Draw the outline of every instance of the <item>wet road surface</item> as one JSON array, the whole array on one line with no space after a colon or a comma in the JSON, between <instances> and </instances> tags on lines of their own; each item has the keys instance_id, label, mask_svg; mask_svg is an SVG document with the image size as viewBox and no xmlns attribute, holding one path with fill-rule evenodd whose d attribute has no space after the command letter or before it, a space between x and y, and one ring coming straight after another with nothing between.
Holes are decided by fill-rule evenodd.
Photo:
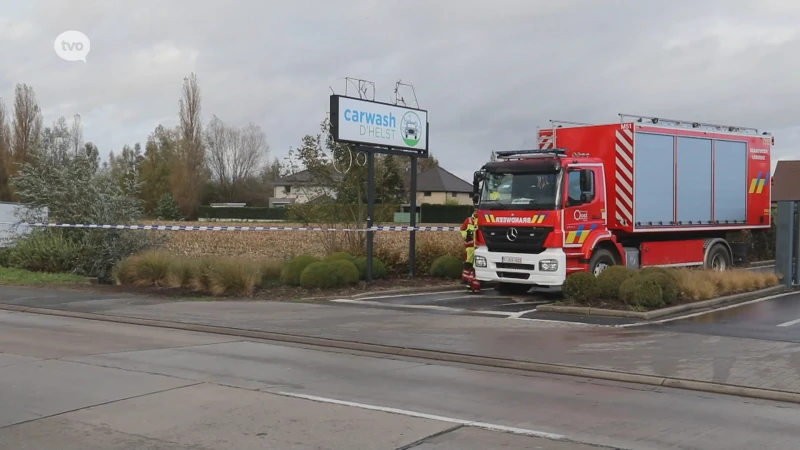
<instances>
[{"instance_id":1,"label":"wet road surface","mask_svg":"<svg viewBox=\"0 0 800 450\"><path fill-rule=\"evenodd\" d=\"M0 312L0 448L33 448L41 450L213 449L312 448L344 449L481 450L489 448L575 450L591 450L596 445L641 450L672 448L713 450L796 449L800 410L795 405L671 389L501 370L344 351L331 351L223 336L34 314Z\"/></svg>"},{"instance_id":2,"label":"wet road surface","mask_svg":"<svg viewBox=\"0 0 800 450\"><path fill-rule=\"evenodd\" d=\"M735 337L800 343L800 291L775 298L739 305L733 308L715 311L694 317L641 327L643 329L676 332L693 333L706 335Z\"/></svg>"},{"instance_id":3,"label":"wet road surface","mask_svg":"<svg viewBox=\"0 0 800 450\"><path fill-rule=\"evenodd\" d=\"M424 309L428 308L432 311L444 311L448 310L478 313L501 313L507 315L534 310L537 305L551 303L560 299L551 295L544 295L528 294L511 296L502 294L493 288L485 288L479 293L469 293L464 289L438 293L394 295L386 296L377 295L372 297L361 298L356 301L340 301L336 303L348 303L363 306L370 306L403 309Z\"/></svg>"}]
</instances>

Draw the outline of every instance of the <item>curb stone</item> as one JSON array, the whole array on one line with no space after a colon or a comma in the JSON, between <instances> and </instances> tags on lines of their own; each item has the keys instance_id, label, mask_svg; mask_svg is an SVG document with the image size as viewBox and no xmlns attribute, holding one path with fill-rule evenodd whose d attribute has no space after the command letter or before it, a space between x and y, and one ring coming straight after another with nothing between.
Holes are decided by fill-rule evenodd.
<instances>
[{"instance_id":1,"label":"curb stone","mask_svg":"<svg viewBox=\"0 0 800 450\"><path fill-rule=\"evenodd\" d=\"M389 355L458 363L495 368L511 369L535 373L544 373L672 388L784 402L800 403L800 392L784 391L660 376L541 362L515 360L431 350L420 349L290 334L178 322L130 317L68 311L0 304L0 310L84 319L204 333L216 334L305 345L340 349Z\"/></svg>"},{"instance_id":2,"label":"curb stone","mask_svg":"<svg viewBox=\"0 0 800 450\"><path fill-rule=\"evenodd\" d=\"M628 318L644 320L652 320L687 312L741 303L766 296L780 294L789 290L784 286L774 286L769 288L702 301L644 312L605 309L588 307L545 305L537 307L537 311L572 314Z\"/></svg>"},{"instance_id":3,"label":"curb stone","mask_svg":"<svg viewBox=\"0 0 800 450\"><path fill-rule=\"evenodd\" d=\"M750 263L748 267L755 268L770 266L775 265L775 260L765 260L763 261L755 261Z\"/></svg>"}]
</instances>

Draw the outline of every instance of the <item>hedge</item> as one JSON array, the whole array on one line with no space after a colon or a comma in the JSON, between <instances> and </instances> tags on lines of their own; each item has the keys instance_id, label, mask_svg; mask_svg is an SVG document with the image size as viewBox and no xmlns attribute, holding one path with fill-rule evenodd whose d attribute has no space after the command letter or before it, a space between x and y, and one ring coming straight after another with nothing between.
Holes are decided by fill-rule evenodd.
<instances>
[{"instance_id":1,"label":"hedge","mask_svg":"<svg viewBox=\"0 0 800 450\"><path fill-rule=\"evenodd\" d=\"M422 204L420 208L420 222L423 223L461 224L465 219L471 215L474 209L474 205L452 205L430 204Z\"/></svg>"},{"instance_id":2,"label":"hedge","mask_svg":"<svg viewBox=\"0 0 800 450\"><path fill-rule=\"evenodd\" d=\"M362 222L366 220L367 205L319 204L298 204L287 207L276 208L260 207L213 207L205 205L198 207L198 218L214 219L294 221L312 223L344 223L353 222L355 217L360 215ZM427 223L460 224L472 213L473 205L456 205L422 204L420 208L420 223ZM385 223L394 221L394 213L400 211L400 205L375 204L375 220L379 223Z\"/></svg>"},{"instance_id":3,"label":"hedge","mask_svg":"<svg viewBox=\"0 0 800 450\"><path fill-rule=\"evenodd\" d=\"M355 223L357 217L362 222L366 222L367 216L367 205L326 203L322 204L305 203L292 205L288 207L288 220L293 222L308 223L332 224L347 223ZM392 222L394 217L394 213L400 210L400 205L386 204L375 204L374 215L374 219L376 223L383 223Z\"/></svg>"}]
</instances>

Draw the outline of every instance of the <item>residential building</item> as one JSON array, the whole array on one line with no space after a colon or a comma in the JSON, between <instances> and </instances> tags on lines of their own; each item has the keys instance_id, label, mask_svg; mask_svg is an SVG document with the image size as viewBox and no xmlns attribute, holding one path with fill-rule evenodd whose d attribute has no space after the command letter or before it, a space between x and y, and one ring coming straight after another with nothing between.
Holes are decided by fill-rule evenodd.
<instances>
[{"instance_id":1,"label":"residential building","mask_svg":"<svg viewBox=\"0 0 800 450\"><path fill-rule=\"evenodd\" d=\"M471 205L472 185L448 171L438 166L419 173L417 177L417 205L425 203L436 204L450 204ZM320 185L306 169L275 181L273 196L269 200L269 207L285 207L297 203L307 203L325 195L335 197L333 191ZM335 173L335 177L342 177L340 173ZM407 178L407 190L409 180Z\"/></svg>"},{"instance_id":2,"label":"residential building","mask_svg":"<svg viewBox=\"0 0 800 450\"><path fill-rule=\"evenodd\" d=\"M424 203L435 204L449 204L472 205L472 184L460 178L448 171L438 166L432 168L419 173L417 176L417 204L420 205Z\"/></svg>"},{"instance_id":3,"label":"residential building","mask_svg":"<svg viewBox=\"0 0 800 450\"><path fill-rule=\"evenodd\" d=\"M770 177L771 189L771 198L773 204L779 201L796 201L800 200L800 160L784 160L778 161L773 175Z\"/></svg>"},{"instance_id":4,"label":"residential building","mask_svg":"<svg viewBox=\"0 0 800 450\"><path fill-rule=\"evenodd\" d=\"M269 197L269 207L284 207L296 203L306 203L324 195L335 196L331 189L321 186L308 170L304 170L277 180L273 183L274 187L273 197ZM334 176L341 176L337 172Z\"/></svg>"}]
</instances>

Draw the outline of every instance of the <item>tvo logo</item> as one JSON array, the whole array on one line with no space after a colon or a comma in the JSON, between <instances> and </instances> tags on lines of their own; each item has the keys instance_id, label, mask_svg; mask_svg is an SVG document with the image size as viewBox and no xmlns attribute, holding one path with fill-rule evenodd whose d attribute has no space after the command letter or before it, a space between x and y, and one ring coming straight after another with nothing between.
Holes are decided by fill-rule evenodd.
<instances>
[{"instance_id":1,"label":"tvo logo","mask_svg":"<svg viewBox=\"0 0 800 450\"><path fill-rule=\"evenodd\" d=\"M86 57L90 51L90 40L85 34L79 31L70 30L61 33L56 38L54 42L54 51L59 57L67 61L81 61L86 62Z\"/></svg>"},{"instance_id":2,"label":"tvo logo","mask_svg":"<svg viewBox=\"0 0 800 450\"><path fill-rule=\"evenodd\" d=\"M587 221L588 219L588 213L587 211L575 210L574 214L573 216L576 221Z\"/></svg>"}]
</instances>

